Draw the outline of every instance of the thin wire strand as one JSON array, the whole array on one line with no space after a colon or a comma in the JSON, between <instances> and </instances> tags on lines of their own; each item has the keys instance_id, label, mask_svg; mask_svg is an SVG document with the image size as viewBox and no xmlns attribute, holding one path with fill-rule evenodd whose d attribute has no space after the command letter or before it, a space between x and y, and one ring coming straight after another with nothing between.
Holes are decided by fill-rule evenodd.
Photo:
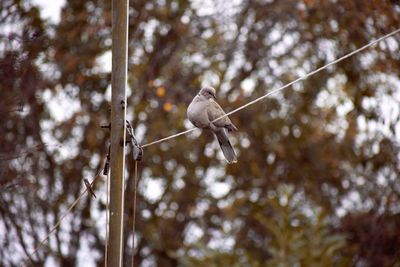
<instances>
[{"instance_id":1,"label":"thin wire strand","mask_svg":"<svg viewBox=\"0 0 400 267\"><path fill-rule=\"evenodd\" d=\"M136 218L136 213L137 193L138 177L137 172L138 174L138 166L137 161L135 161L134 180L134 194L133 213L132 232L132 267L134 267L135 246L135 230L136 222L135 224Z\"/></svg>"},{"instance_id":2,"label":"thin wire strand","mask_svg":"<svg viewBox=\"0 0 400 267\"><path fill-rule=\"evenodd\" d=\"M62 215L58 221L51 229L45 237L35 248L29 255L29 257L31 257L35 254L37 253L37 252L44 244L49 238L55 230L59 227L61 223L72 210L78 203L83 196L87 193L88 189L89 188L85 188L84 190L79 196L70 206L66 212ZM93 180L92 179L91 186L92 186L100 175L101 171L102 173L102 168L96 175ZM27 266L26 264L22 266Z\"/></svg>"},{"instance_id":3,"label":"thin wire strand","mask_svg":"<svg viewBox=\"0 0 400 267\"><path fill-rule=\"evenodd\" d=\"M106 227L106 231L105 250L105 257L104 255L105 261L105 267L107 267L107 256L108 252L109 236L109 202L110 186L109 181L110 183L110 171L108 171L107 175L107 179L106 184L107 182L106 189Z\"/></svg>"},{"instance_id":4,"label":"thin wire strand","mask_svg":"<svg viewBox=\"0 0 400 267\"><path fill-rule=\"evenodd\" d=\"M159 143L166 141L173 138L177 137L181 135L184 135L197 129L199 128L192 128L190 129L189 129L185 131L169 136L152 142L148 143L144 145L142 145L142 149L143 148Z\"/></svg>"},{"instance_id":5,"label":"thin wire strand","mask_svg":"<svg viewBox=\"0 0 400 267\"><path fill-rule=\"evenodd\" d=\"M286 84L281 87L271 91L264 95L225 114L222 116L212 121L213 122L217 121L221 119L237 112L264 99L273 94L283 90L292 85L300 81L305 80L311 76L323 70L344 60L374 45L379 42L388 38L400 32L400 28L375 40L333 61L291 82ZM190 129L155 141L145 144L141 147L143 148L159 143L163 142L167 140L189 133L199 128L190 128Z\"/></svg>"}]
</instances>

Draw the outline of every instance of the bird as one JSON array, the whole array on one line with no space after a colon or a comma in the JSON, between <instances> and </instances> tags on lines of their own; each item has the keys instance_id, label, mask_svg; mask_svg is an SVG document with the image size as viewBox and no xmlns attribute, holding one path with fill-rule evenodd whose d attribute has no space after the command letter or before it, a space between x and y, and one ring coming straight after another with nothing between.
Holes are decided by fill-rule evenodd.
<instances>
[{"instance_id":1,"label":"bird","mask_svg":"<svg viewBox=\"0 0 400 267\"><path fill-rule=\"evenodd\" d=\"M219 143L221 149L228 163L237 163L237 157L234 149L228 137L227 132L237 131L236 127L227 116L220 119L216 120L226 114L219 104L216 101L216 90L212 87L207 86L202 88L189 105L187 109L187 116L189 120L195 127L212 131Z\"/></svg>"}]
</instances>

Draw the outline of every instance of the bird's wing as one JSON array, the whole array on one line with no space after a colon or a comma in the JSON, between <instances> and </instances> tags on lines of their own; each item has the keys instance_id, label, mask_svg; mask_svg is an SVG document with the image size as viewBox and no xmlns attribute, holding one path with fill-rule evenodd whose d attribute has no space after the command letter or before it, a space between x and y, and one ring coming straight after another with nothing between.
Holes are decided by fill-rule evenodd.
<instances>
[{"instance_id":1,"label":"bird's wing","mask_svg":"<svg viewBox=\"0 0 400 267\"><path fill-rule=\"evenodd\" d=\"M207 113L208 113L209 120L212 121L224 115L225 115L225 113L221 107L215 100L211 99L209 99L208 107ZM215 125L219 127L223 127L227 125L231 124L231 122L230 120L227 116L213 123Z\"/></svg>"}]
</instances>

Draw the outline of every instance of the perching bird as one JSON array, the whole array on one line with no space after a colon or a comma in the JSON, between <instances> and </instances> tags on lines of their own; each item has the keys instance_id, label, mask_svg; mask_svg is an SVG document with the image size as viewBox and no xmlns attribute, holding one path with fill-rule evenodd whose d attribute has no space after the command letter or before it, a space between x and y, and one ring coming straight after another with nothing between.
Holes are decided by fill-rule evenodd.
<instances>
[{"instance_id":1,"label":"perching bird","mask_svg":"<svg viewBox=\"0 0 400 267\"><path fill-rule=\"evenodd\" d=\"M233 163L237 162L236 154L229 140L226 130L230 131L236 131L237 129L230 120L227 116L212 123L212 121L226 114L216 101L216 92L214 88L210 87L205 87L200 90L197 96L195 96L191 103L188 107L187 112L187 116L190 121L198 128L207 129L212 131L216 137L220 145L222 151L228 163Z\"/></svg>"}]
</instances>

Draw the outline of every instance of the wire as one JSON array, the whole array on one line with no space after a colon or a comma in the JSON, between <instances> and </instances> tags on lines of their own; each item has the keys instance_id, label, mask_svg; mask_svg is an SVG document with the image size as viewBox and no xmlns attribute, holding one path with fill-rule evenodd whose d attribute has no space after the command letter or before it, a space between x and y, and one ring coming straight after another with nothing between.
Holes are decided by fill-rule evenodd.
<instances>
[{"instance_id":1,"label":"wire","mask_svg":"<svg viewBox=\"0 0 400 267\"><path fill-rule=\"evenodd\" d=\"M107 186L106 191L107 189L106 196L106 231L105 250L105 258L104 256L105 262L105 267L107 267L107 256L108 252L109 236L109 203L110 185L110 178L109 180L110 175L110 171L108 171L107 174L107 179L106 184L107 182Z\"/></svg>"},{"instance_id":2,"label":"wire","mask_svg":"<svg viewBox=\"0 0 400 267\"><path fill-rule=\"evenodd\" d=\"M136 217L136 213L137 193L138 177L137 173L138 165L137 161L135 161L134 180L134 194L133 213L132 232L132 267L134 267L135 246L135 231L136 223L135 225Z\"/></svg>"},{"instance_id":3,"label":"wire","mask_svg":"<svg viewBox=\"0 0 400 267\"><path fill-rule=\"evenodd\" d=\"M193 128L189 129L185 131L169 136L152 142L148 143L144 145L142 145L142 149L143 148L159 143L160 143L179 136L182 135L186 134L195 130L200 129L198 128Z\"/></svg>"},{"instance_id":4,"label":"wire","mask_svg":"<svg viewBox=\"0 0 400 267\"><path fill-rule=\"evenodd\" d=\"M58 221L51 229L45 237L35 248L29 255L29 257L32 257L42 246L49 238L54 231L59 227L61 223L72 210L78 203L83 196L87 193L88 189L89 188L85 188L85 189L79 196L71 205L66 212L62 215ZM92 186L100 175L101 171L102 173L102 168L96 175L93 180L92 179L91 186ZM24 265L22 266L26 266L28 265Z\"/></svg>"},{"instance_id":5,"label":"wire","mask_svg":"<svg viewBox=\"0 0 400 267\"><path fill-rule=\"evenodd\" d=\"M237 112L264 99L273 94L283 90L292 85L300 81L305 80L311 76L319 72L348 58L374 45L379 42L388 38L400 32L400 28L375 40L333 61L291 82L286 84L281 87L271 91L264 95L227 113L220 117L212 121L213 122L217 121L221 119ZM159 143L163 142L167 140L189 133L199 128L190 128L190 129L155 141L142 145L142 149L143 148Z\"/></svg>"}]
</instances>

